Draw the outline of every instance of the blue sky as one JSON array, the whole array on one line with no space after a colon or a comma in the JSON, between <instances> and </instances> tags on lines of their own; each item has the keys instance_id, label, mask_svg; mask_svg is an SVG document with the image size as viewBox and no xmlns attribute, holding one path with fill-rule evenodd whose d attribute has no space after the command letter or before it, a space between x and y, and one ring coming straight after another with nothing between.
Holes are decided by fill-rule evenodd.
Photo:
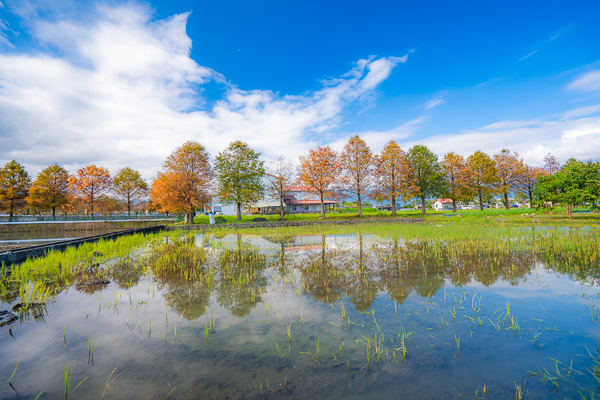
<instances>
[{"instance_id":1,"label":"blue sky","mask_svg":"<svg viewBox=\"0 0 600 400\"><path fill-rule=\"evenodd\" d=\"M506 148L518 151L530 164L539 165L548 151L559 157L600 160L600 1L549 2L377 2L185 1L119 2L0 0L0 141L0 163L15 158L34 172L54 161L73 168L93 162L115 170L127 165L141 169L146 177L155 175L166 155L186 140L201 141L214 155L234 139L244 139L269 159L282 155L293 158L314 146L328 144L340 149L352 134L361 134L377 153L388 140L397 140L406 150L416 143L425 143L441 156L452 150L467 156L479 148L492 154Z\"/></svg>"}]
</instances>

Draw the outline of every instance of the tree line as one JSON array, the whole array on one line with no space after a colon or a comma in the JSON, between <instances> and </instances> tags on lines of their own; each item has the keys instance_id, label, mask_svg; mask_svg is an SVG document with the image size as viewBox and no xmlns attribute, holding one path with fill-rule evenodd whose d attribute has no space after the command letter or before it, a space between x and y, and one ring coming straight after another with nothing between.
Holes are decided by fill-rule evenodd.
<instances>
[{"instance_id":1,"label":"tree line","mask_svg":"<svg viewBox=\"0 0 600 400\"><path fill-rule=\"evenodd\" d=\"M537 207L551 207L557 204L565 205L570 218L572 208L579 204L590 204L595 208L600 197L600 164L571 159L563 166L550 154L544 157L544 168L531 167L515 152L505 149L491 156L479 150L467 157L449 151L441 160L425 145L415 145L406 152L393 140L386 144L380 154L374 154L365 141L357 135L350 138L340 153L329 146L320 146L299 157L297 167L291 160L281 157L267 165L260 158L260 154L244 142L234 141L213 159L204 146L194 141L186 142L167 157L156 177L149 185L138 172L128 167L121 169L113 178L105 168L91 164L70 175L64 168L54 164L41 171L33 183L23 167L14 160L6 164L0 172L0 209L11 215L26 208L37 211L51 211L54 217L57 207L66 212L73 211L73 201L84 202L93 215L97 202L112 193L125 204L129 213L136 202L149 197L149 209L169 213L184 213L186 222L192 223L195 212L202 209L216 194L222 204L236 206L238 221L244 208L255 204L268 195L279 202L280 216L284 217L284 201L289 194L289 187L295 185L306 187L320 200L321 216L325 217L324 200L351 196L357 201L358 215L362 217L362 203L367 198L391 203L392 215L396 215L396 201L420 200L422 213L426 215L426 200L437 197L451 198L454 213L458 203L478 203L480 210L497 195L502 196L505 208L510 209L509 195L520 198ZM262 180L266 173L271 178Z\"/></svg>"},{"instance_id":2,"label":"tree line","mask_svg":"<svg viewBox=\"0 0 600 400\"><path fill-rule=\"evenodd\" d=\"M67 170L56 164L50 165L41 171L33 182L28 174L21 164L14 160L7 163L0 171L0 211L7 212L11 218L16 213L26 210L34 212L51 212L54 218L58 208L65 213L74 212L76 203L81 202L85 204L92 215L100 201L105 200L109 193L124 203L129 215L134 204L148 195L148 185L139 172L128 167L120 169L115 176L111 177L107 169L91 164L80 169L74 174L69 174Z\"/></svg>"}]
</instances>

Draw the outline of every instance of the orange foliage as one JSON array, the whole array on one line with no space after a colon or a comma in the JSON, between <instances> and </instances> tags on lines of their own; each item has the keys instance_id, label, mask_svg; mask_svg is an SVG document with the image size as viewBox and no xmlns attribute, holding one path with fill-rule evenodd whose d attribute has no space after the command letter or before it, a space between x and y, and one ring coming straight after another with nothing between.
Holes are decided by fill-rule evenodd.
<instances>
[{"instance_id":1,"label":"orange foliage","mask_svg":"<svg viewBox=\"0 0 600 400\"><path fill-rule=\"evenodd\" d=\"M310 150L307 156L300 156L299 180L304 185L312 188L318 192L321 200L321 214L323 218L325 217L323 200L334 196L336 188L335 184L340 175L342 168L342 164L338 155L335 151L328 146L321 146L316 149Z\"/></svg>"},{"instance_id":2,"label":"orange foliage","mask_svg":"<svg viewBox=\"0 0 600 400\"><path fill-rule=\"evenodd\" d=\"M372 186L375 180L375 158L366 143L358 135L354 135L345 146L340 158L342 163L343 171L343 176L341 182L345 189L357 198L358 211L358 215L362 217L362 198L369 190Z\"/></svg>"},{"instance_id":3,"label":"orange foliage","mask_svg":"<svg viewBox=\"0 0 600 400\"><path fill-rule=\"evenodd\" d=\"M456 212L456 202L462 200L468 200L470 193L470 183L472 179L472 173L467 167L464 157L453 152L449 152L444 157L444 158L440 164L445 174L445 178L447 189L447 197L453 201L453 212Z\"/></svg>"},{"instance_id":4,"label":"orange foliage","mask_svg":"<svg viewBox=\"0 0 600 400\"><path fill-rule=\"evenodd\" d=\"M531 207L533 203L533 192L538 180L539 176L545 176L549 174L544 168L539 168L530 166L524 163L520 175L519 180L519 184L521 187L521 191L528 197L529 201L529 207Z\"/></svg>"},{"instance_id":5,"label":"orange foliage","mask_svg":"<svg viewBox=\"0 0 600 400\"><path fill-rule=\"evenodd\" d=\"M90 205L91 213L93 216L94 206L98 200L100 198L110 191L112 185L112 181L109 172L104 168L95 166L94 163L83 168L79 169L75 175L71 175L68 180L69 184L69 189L74 197L80 199L84 202Z\"/></svg>"},{"instance_id":6,"label":"orange foliage","mask_svg":"<svg viewBox=\"0 0 600 400\"><path fill-rule=\"evenodd\" d=\"M152 184L150 195L151 200L158 210L172 213L185 212L187 221L192 223L195 210L199 209L210 200L210 192L213 173L209 163L210 156L203 146L196 142L190 141L178 148L168 157L163 166L163 172L160 172Z\"/></svg>"},{"instance_id":7,"label":"orange foliage","mask_svg":"<svg viewBox=\"0 0 600 400\"><path fill-rule=\"evenodd\" d=\"M498 191L503 194L506 210L510 209L509 198L509 193L512 192L516 194L519 194L521 171L524 163L519 158L517 153L511 153L508 149L504 149L499 153L493 156L499 181Z\"/></svg>"},{"instance_id":8,"label":"orange foliage","mask_svg":"<svg viewBox=\"0 0 600 400\"><path fill-rule=\"evenodd\" d=\"M392 140L384 147L381 155L376 160L376 167L375 174L377 181L376 187L372 193L372 197L378 200L391 200L392 206L392 215L396 215L396 198L402 198L405 202L417 189L414 174L407 157L405 153L396 142Z\"/></svg>"}]
</instances>

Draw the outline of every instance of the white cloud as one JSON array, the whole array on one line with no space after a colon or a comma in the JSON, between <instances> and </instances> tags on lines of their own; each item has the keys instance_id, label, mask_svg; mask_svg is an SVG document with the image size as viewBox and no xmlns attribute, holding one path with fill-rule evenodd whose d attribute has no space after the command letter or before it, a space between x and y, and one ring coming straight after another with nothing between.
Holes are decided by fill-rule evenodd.
<instances>
[{"instance_id":1,"label":"white cloud","mask_svg":"<svg viewBox=\"0 0 600 400\"><path fill-rule=\"evenodd\" d=\"M169 153L187 140L198 140L214 155L234 139L244 140L270 158L280 155L295 156L322 141L320 136L339 125L341 113L349 103L372 94L377 85L387 78L396 65L406 61L406 57L370 58L358 61L354 69L340 78L325 82L321 89L300 95L279 95L266 90L244 91L229 83L217 72L198 64L190 58L191 42L185 31L188 14L179 14L163 20L156 20L148 8L137 4L115 7L99 6L94 21L80 22L70 17L59 16L50 21L32 17L33 11L27 13L29 26L37 41L53 51L26 54L0 53L0 141L0 163L16 158L34 174L49 163L58 162L71 170L91 162L108 167L112 173L124 166L136 167L147 177L153 176ZM225 95L209 110L203 110L202 85L212 80L224 86Z\"/></svg>"},{"instance_id":2,"label":"white cloud","mask_svg":"<svg viewBox=\"0 0 600 400\"><path fill-rule=\"evenodd\" d=\"M600 91L600 70L596 70L588 73L583 74L573 81L567 88L570 89L574 89L584 91Z\"/></svg>"},{"instance_id":3,"label":"white cloud","mask_svg":"<svg viewBox=\"0 0 600 400\"><path fill-rule=\"evenodd\" d=\"M518 152L531 165L541 166L543 157L550 152L563 162L572 157L584 160L600 160L600 117L592 115L600 113L600 105L595 105L574 110L558 115L554 115L523 121L503 121L472 130L449 135L437 135L403 144L408 147L418 143L426 145L441 157L447 152L452 151L467 156L478 150L493 154L505 148Z\"/></svg>"},{"instance_id":4,"label":"white cloud","mask_svg":"<svg viewBox=\"0 0 600 400\"><path fill-rule=\"evenodd\" d=\"M447 94L447 91L445 91L440 94L429 100L423 105L424 110L428 110L441 105L444 104L444 99Z\"/></svg>"},{"instance_id":5,"label":"white cloud","mask_svg":"<svg viewBox=\"0 0 600 400\"><path fill-rule=\"evenodd\" d=\"M418 131L420 125L427 120L427 116L421 116L392 129L385 131L367 131L359 132L339 138L329 145L340 152L348 141L350 136L359 135L375 153L380 152L387 143L392 140L398 142L408 139ZM408 148L401 147L407 152Z\"/></svg>"}]
</instances>

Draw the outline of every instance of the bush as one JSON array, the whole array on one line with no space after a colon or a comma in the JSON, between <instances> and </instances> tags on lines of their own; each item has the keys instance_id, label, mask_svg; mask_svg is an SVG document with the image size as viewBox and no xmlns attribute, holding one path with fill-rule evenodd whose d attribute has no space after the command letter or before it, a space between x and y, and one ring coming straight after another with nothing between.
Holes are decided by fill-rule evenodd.
<instances>
[{"instance_id":1,"label":"bush","mask_svg":"<svg viewBox=\"0 0 600 400\"><path fill-rule=\"evenodd\" d=\"M214 218L216 223L226 223L228 222L226 218L222 216L215 216L215 218Z\"/></svg>"}]
</instances>

